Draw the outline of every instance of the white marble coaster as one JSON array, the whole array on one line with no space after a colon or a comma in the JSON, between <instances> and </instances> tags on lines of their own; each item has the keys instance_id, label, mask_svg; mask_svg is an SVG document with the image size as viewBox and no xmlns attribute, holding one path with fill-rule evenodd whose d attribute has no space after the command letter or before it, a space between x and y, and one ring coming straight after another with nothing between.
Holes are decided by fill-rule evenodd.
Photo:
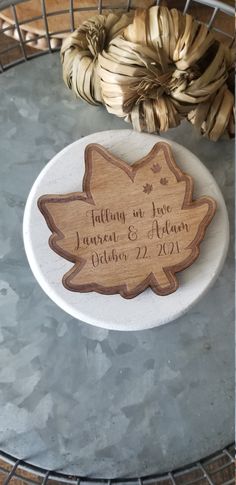
<instances>
[{"instance_id":1,"label":"white marble coaster","mask_svg":"<svg viewBox=\"0 0 236 485\"><path fill-rule=\"evenodd\" d=\"M149 152L153 145L163 139L157 136L145 134L140 134L130 130L117 130L98 133L83 138L68 146L54 157L44 168L33 185L26 204L24 217L23 230L25 248L29 263L36 279L49 297L60 307L75 318L96 326L117 330L138 330L147 329L167 323L179 317L203 296L216 279L223 265L227 252L229 241L229 229L228 216L223 197L212 175L196 156L180 145L170 140L166 140L172 147L174 156L181 169L191 175L194 179L194 196L208 195L213 197L217 203L217 212L207 231L205 238L200 247L200 256L192 266L178 274L180 286L178 290L170 295L162 297L156 295L149 289L133 299L127 300L118 295L103 295L95 293L85 293L71 292L65 289L61 281L64 274L72 267L72 263L65 260L52 251L48 244L48 239L51 234L37 206L37 200L39 196L49 193L61 194L82 190L82 181L84 173L84 149L88 143L100 143L115 155L130 163L139 159Z\"/></svg>"}]
</instances>

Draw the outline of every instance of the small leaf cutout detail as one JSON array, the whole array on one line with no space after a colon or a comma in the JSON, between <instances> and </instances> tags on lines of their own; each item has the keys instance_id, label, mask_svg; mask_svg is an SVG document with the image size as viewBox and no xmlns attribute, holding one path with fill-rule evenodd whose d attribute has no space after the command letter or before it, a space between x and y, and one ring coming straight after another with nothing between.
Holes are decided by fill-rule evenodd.
<instances>
[{"instance_id":1,"label":"small leaf cutout detail","mask_svg":"<svg viewBox=\"0 0 236 485\"><path fill-rule=\"evenodd\" d=\"M151 169L153 172L154 173L159 173L161 170L161 166L157 163L155 164L151 167Z\"/></svg>"},{"instance_id":2,"label":"small leaf cutout detail","mask_svg":"<svg viewBox=\"0 0 236 485\"><path fill-rule=\"evenodd\" d=\"M147 194L150 194L152 192L153 188L152 184L146 183L143 187L143 192Z\"/></svg>"}]
</instances>

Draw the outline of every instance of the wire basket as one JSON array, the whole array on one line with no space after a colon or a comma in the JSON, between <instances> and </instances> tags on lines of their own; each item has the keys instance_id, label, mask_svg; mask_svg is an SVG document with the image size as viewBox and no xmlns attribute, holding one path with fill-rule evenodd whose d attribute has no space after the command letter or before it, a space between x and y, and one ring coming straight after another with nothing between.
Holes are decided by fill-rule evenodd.
<instances>
[{"instance_id":1,"label":"wire basket","mask_svg":"<svg viewBox=\"0 0 236 485\"><path fill-rule=\"evenodd\" d=\"M168 1L154 0L64 0L60 1L61 9L52 10L49 0L40 0L14 1L0 0L0 73L22 62L27 61L40 55L59 50L63 39L66 35L80 25L84 20L97 13L103 13L110 10L125 11L139 7L155 5L163 3L168 4ZM234 38L234 23L230 17L234 16L234 8L220 1L214 0L172 0L169 4L185 12L189 12L201 22L205 23L213 30L220 40L230 44ZM224 23L225 29L219 28L219 15L224 16ZM198 8L201 3L201 12Z\"/></svg>"},{"instance_id":2,"label":"wire basket","mask_svg":"<svg viewBox=\"0 0 236 485\"><path fill-rule=\"evenodd\" d=\"M21 63L45 54L58 51L60 49L63 37L80 25L82 21L97 13L103 13L111 10L128 11L137 7L156 5L169 2L145 0L60 0L61 10L51 10L49 0L40 0L14 1L0 0L0 73ZM132 485L178 485L182 484L189 485L195 484L200 485L229 485L234 483L234 445L230 445L214 455L181 469L154 476L125 479L115 479L111 480L70 476L43 469L0 451L0 485L6 485L10 483L52 485L62 483L69 485L85 485L91 483L109 485L126 483ZM214 0L174 0L169 3L171 7L177 7L185 13L190 13L200 21L208 25L222 41L228 44L232 44L234 37L234 23L232 19L234 15L234 8L220 1ZM219 23L219 16L224 17L224 31ZM30 16L32 8L36 6L36 12Z\"/></svg>"},{"instance_id":3,"label":"wire basket","mask_svg":"<svg viewBox=\"0 0 236 485\"><path fill-rule=\"evenodd\" d=\"M0 481L1 485L8 485L13 480L20 480L20 485L56 485L60 484L71 485L121 485L125 484L130 485L208 485L230 485L235 483L234 476L234 448L231 444L230 446L209 457L187 467L160 475L126 479L115 479L109 480L84 477L67 476L37 467L8 455L0 451ZM3 480L1 482L1 472Z\"/></svg>"}]
</instances>

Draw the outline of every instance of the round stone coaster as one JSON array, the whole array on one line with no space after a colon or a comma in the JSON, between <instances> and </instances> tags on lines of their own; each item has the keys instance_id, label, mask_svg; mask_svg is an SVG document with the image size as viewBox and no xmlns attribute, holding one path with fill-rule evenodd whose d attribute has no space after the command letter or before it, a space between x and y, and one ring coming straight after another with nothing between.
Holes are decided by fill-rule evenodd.
<instances>
[{"instance_id":1,"label":"round stone coaster","mask_svg":"<svg viewBox=\"0 0 236 485\"><path fill-rule=\"evenodd\" d=\"M174 157L181 170L192 176L194 181L194 199L204 195L213 197L217 204L217 211L207 230L205 237L200 246L200 256L189 268L178 274L179 286L178 291L166 296L158 296L149 289L132 299L127 300L118 295L104 295L93 292L83 293L69 291L62 284L62 277L72 267L72 263L64 259L51 250L48 244L48 240L51 234L37 206L37 201L40 196L46 194L64 194L78 191L82 191L82 182L84 174L84 151L87 144L98 143L102 145L114 155L127 162L132 163L143 157L150 151L154 144L164 139L156 136L138 133L128 130L115 130L92 134L79 140L68 146L54 157L41 172L34 184L29 195L25 209L23 229L25 249L30 265L35 277L48 296L62 309L77 319L99 327L117 330L141 330L158 326L170 322L186 312L195 303L203 296L216 279L223 265L227 252L229 240L229 226L227 212L222 195L212 175L196 156L182 146L172 141L167 141L171 146Z\"/></svg>"}]
</instances>

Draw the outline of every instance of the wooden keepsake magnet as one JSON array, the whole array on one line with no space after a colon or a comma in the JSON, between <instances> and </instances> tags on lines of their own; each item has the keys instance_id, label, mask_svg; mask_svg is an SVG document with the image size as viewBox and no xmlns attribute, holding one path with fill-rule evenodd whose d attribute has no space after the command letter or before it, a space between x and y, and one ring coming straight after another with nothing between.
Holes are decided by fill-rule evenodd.
<instances>
[{"instance_id":1,"label":"wooden keepsake magnet","mask_svg":"<svg viewBox=\"0 0 236 485\"><path fill-rule=\"evenodd\" d=\"M74 263L73 268L63 276L63 284L68 290L80 292L94 291L105 294L113 294L118 293L125 298L133 298L150 286L157 295L167 295L177 290L178 284L176 274L193 264L200 252L200 244L204 237L205 232L215 213L217 203L210 197L205 196L192 201L193 187L193 179L181 171L175 162L169 144L162 142L155 144L147 156L131 165L115 157L100 145L92 143L85 148L85 173L83 181L83 191L61 195L43 195L38 200L38 206L43 215L52 234L49 240L50 247L62 257Z\"/></svg>"}]
</instances>

